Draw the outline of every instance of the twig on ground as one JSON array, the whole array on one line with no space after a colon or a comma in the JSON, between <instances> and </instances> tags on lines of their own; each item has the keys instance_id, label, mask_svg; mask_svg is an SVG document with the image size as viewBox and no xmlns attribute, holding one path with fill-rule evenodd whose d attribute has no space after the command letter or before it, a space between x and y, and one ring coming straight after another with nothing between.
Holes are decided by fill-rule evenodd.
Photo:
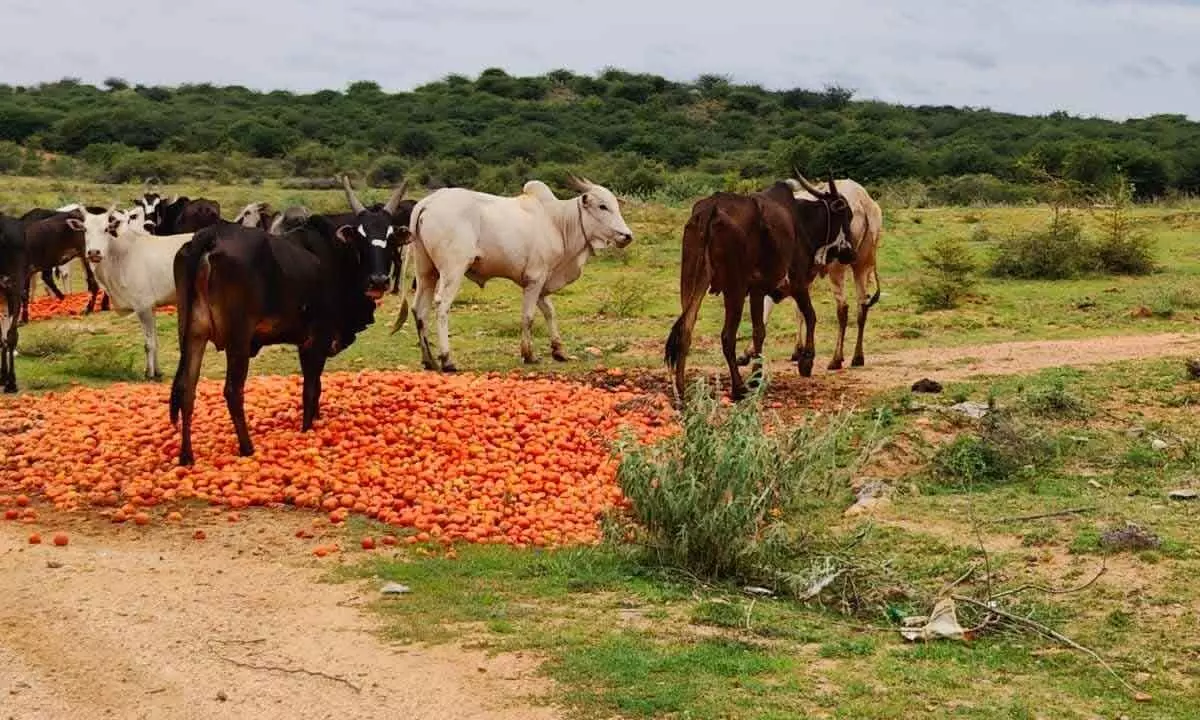
<instances>
[{"instance_id":1,"label":"twig on ground","mask_svg":"<svg viewBox=\"0 0 1200 720\"><path fill-rule=\"evenodd\" d=\"M346 685L357 693L361 693L362 688L344 677L329 674L319 671L315 671L304 668L290 668L273 665L250 663L223 655L210 648L214 655L219 659L239 667L258 670L280 672L290 674L302 674L326 679Z\"/></svg>"},{"instance_id":2,"label":"twig on ground","mask_svg":"<svg viewBox=\"0 0 1200 720\"><path fill-rule=\"evenodd\" d=\"M986 524L1000 524L1014 522L1020 522L1059 517L1085 513L1094 511L1098 509L1095 505L1086 507L1072 508L1059 511L1022 516L1004 517L986 521Z\"/></svg>"},{"instance_id":3,"label":"twig on ground","mask_svg":"<svg viewBox=\"0 0 1200 720\"><path fill-rule=\"evenodd\" d=\"M980 563L976 563L971 566L960 576L957 579L943 587L937 594L939 597L944 595L949 592L972 576L977 571L980 566Z\"/></svg>"},{"instance_id":4,"label":"twig on ground","mask_svg":"<svg viewBox=\"0 0 1200 720\"><path fill-rule=\"evenodd\" d=\"M1048 627L1030 619L1007 612L991 605L969 597L953 594L952 599L956 602L964 603L981 609L988 613L1013 623L1029 628L1040 634L1086 654L1092 658L1114 677L1119 683L1133 694L1136 700L1146 698L1146 694L1134 687L1123 678L1095 651Z\"/></svg>"},{"instance_id":5,"label":"twig on ground","mask_svg":"<svg viewBox=\"0 0 1200 720\"><path fill-rule=\"evenodd\" d=\"M1004 597L1017 594L1029 590L1034 590L1048 594L1062 595L1080 592L1086 589L1095 583L1106 571L1106 557L1097 572L1091 579L1079 586L1072 588L1061 589L1029 584L1024 585L997 593L990 597L991 601Z\"/></svg>"}]
</instances>

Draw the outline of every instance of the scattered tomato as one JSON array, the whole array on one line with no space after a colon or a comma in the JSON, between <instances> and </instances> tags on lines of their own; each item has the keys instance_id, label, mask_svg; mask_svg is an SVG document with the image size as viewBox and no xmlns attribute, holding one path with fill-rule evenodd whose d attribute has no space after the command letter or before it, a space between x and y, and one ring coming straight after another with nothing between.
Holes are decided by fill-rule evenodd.
<instances>
[{"instance_id":1,"label":"scattered tomato","mask_svg":"<svg viewBox=\"0 0 1200 720\"><path fill-rule=\"evenodd\" d=\"M388 534L381 537L382 544L386 546L393 546L397 545L398 541L396 536Z\"/></svg>"},{"instance_id":2,"label":"scattered tomato","mask_svg":"<svg viewBox=\"0 0 1200 720\"><path fill-rule=\"evenodd\" d=\"M173 511L167 514L167 520L173 522L177 522L182 521L183 517L181 513L177 511Z\"/></svg>"},{"instance_id":3,"label":"scattered tomato","mask_svg":"<svg viewBox=\"0 0 1200 720\"><path fill-rule=\"evenodd\" d=\"M376 546L375 540L371 536L361 538L361 547L365 550L374 550Z\"/></svg>"},{"instance_id":4,"label":"scattered tomato","mask_svg":"<svg viewBox=\"0 0 1200 720\"><path fill-rule=\"evenodd\" d=\"M198 529L193 532L193 539L196 540L201 541L206 539L206 534L204 530Z\"/></svg>"},{"instance_id":5,"label":"scattered tomato","mask_svg":"<svg viewBox=\"0 0 1200 720\"><path fill-rule=\"evenodd\" d=\"M329 549L324 546L317 546L312 551L315 556L320 557L326 557L329 553Z\"/></svg>"},{"instance_id":6,"label":"scattered tomato","mask_svg":"<svg viewBox=\"0 0 1200 720\"><path fill-rule=\"evenodd\" d=\"M42 541L40 534L35 532L31 534L28 538L29 544L40 544Z\"/></svg>"},{"instance_id":7,"label":"scattered tomato","mask_svg":"<svg viewBox=\"0 0 1200 720\"><path fill-rule=\"evenodd\" d=\"M56 546L64 546L68 545L69 541L68 536L64 533L56 533L53 537L53 544Z\"/></svg>"},{"instance_id":8,"label":"scattered tomato","mask_svg":"<svg viewBox=\"0 0 1200 720\"><path fill-rule=\"evenodd\" d=\"M16 520L20 517L20 511L14 508L12 508L5 511L4 518L9 521Z\"/></svg>"},{"instance_id":9,"label":"scattered tomato","mask_svg":"<svg viewBox=\"0 0 1200 720\"><path fill-rule=\"evenodd\" d=\"M143 512L137 512L133 517L135 524L142 526L149 524L151 518L147 513Z\"/></svg>"}]
</instances>

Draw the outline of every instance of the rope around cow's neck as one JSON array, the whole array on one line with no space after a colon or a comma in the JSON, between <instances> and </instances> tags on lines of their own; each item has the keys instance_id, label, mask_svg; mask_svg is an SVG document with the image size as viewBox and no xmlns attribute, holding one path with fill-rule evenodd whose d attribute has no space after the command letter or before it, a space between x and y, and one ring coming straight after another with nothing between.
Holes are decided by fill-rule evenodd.
<instances>
[{"instance_id":1,"label":"rope around cow's neck","mask_svg":"<svg viewBox=\"0 0 1200 720\"><path fill-rule=\"evenodd\" d=\"M593 247L587 235L583 219L583 200L584 196L580 195L577 199L577 207L580 229L582 235L585 242L585 249L589 250Z\"/></svg>"}]
</instances>

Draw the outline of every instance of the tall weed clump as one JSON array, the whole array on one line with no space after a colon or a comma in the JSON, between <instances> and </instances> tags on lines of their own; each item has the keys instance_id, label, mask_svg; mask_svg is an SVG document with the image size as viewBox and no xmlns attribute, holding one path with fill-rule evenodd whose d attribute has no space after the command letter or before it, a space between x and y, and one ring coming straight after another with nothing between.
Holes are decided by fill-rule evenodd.
<instances>
[{"instance_id":1,"label":"tall weed clump","mask_svg":"<svg viewBox=\"0 0 1200 720\"><path fill-rule=\"evenodd\" d=\"M976 264L970 249L961 239L946 235L940 235L929 246L917 253L924 270L914 287L914 293L919 309L923 311L951 309L958 307L974 288L976 283Z\"/></svg>"},{"instance_id":2,"label":"tall weed clump","mask_svg":"<svg viewBox=\"0 0 1200 720\"><path fill-rule=\"evenodd\" d=\"M790 433L767 431L761 407L762 389L731 408L723 408L705 382L698 382L690 387L679 434L654 446L623 442L617 480L632 506L632 516L653 560L663 566L682 569L700 578L747 581L778 580L806 549L794 526L797 508L823 502L848 461L848 419L836 420L819 427L812 423Z\"/></svg>"},{"instance_id":3,"label":"tall weed clump","mask_svg":"<svg viewBox=\"0 0 1200 720\"><path fill-rule=\"evenodd\" d=\"M1106 209L1099 219L1101 231L1100 240L1096 245L1097 261L1105 272L1117 275L1148 275L1156 269L1154 258L1154 241L1137 223L1132 215L1133 199L1133 190L1131 185L1121 177L1115 184L1113 190L1106 199Z\"/></svg>"}]
</instances>

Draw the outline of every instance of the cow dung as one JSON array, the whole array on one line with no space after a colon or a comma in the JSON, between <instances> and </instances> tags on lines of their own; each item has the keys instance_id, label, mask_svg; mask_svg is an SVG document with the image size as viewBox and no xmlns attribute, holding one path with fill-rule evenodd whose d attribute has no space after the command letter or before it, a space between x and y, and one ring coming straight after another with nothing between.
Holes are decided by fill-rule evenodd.
<instances>
[{"instance_id":1,"label":"cow dung","mask_svg":"<svg viewBox=\"0 0 1200 720\"><path fill-rule=\"evenodd\" d=\"M934 394L942 392L943 386L938 382L928 378L924 378L914 383L911 388L912 392L917 393L929 393Z\"/></svg>"}]
</instances>

